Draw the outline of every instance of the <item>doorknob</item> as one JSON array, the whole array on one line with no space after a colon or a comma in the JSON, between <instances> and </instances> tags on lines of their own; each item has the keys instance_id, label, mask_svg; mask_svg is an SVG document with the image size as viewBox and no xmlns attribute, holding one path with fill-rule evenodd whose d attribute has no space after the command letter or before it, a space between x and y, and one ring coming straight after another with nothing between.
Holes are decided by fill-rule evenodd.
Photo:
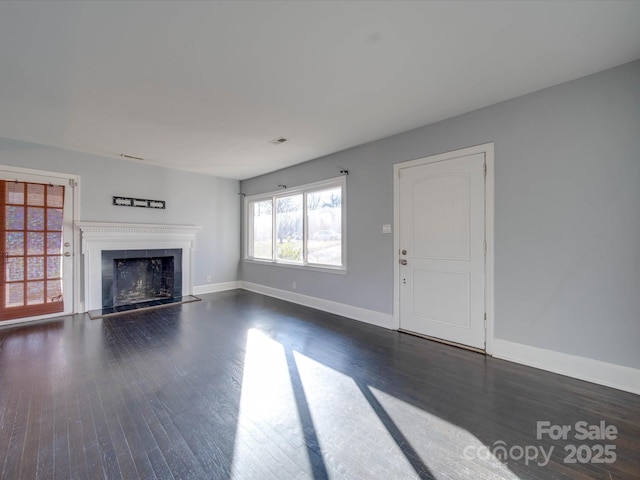
<instances>
[{"instance_id":1,"label":"doorknob","mask_svg":"<svg viewBox=\"0 0 640 480\"><path fill-rule=\"evenodd\" d=\"M400 262L401 265L407 265L407 260L405 259L401 259Z\"/></svg>"},{"instance_id":2,"label":"doorknob","mask_svg":"<svg viewBox=\"0 0 640 480\"><path fill-rule=\"evenodd\" d=\"M69 252L64 252L64 256L67 257L71 256L71 253Z\"/></svg>"}]
</instances>

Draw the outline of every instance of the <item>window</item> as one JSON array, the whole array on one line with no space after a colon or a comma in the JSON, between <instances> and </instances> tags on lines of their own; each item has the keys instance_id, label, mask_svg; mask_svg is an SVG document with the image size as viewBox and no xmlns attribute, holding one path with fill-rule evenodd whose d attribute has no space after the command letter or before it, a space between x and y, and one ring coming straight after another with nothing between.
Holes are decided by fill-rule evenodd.
<instances>
[{"instance_id":1,"label":"window","mask_svg":"<svg viewBox=\"0 0 640 480\"><path fill-rule=\"evenodd\" d=\"M246 259L272 263L343 270L345 266L344 206L345 176L331 180L268 194L246 197L245 209L247 222L246 251Z\"/></svg>"}]
</instances>

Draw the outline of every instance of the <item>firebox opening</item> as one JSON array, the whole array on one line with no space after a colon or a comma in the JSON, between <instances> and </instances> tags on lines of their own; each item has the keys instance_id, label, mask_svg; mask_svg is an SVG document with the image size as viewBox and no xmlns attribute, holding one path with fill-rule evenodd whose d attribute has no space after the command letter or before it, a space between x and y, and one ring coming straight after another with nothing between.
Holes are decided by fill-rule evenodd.
<instances>
[{"instance_id":1,"label":"firebox opening","mask_svg":"<svg viewBox=\"0 0 640 480\"><path fill-rule=\"evenodd\" d=\"M182 249L146 249L144 250L102 250L102 309L114 309L122 311L132 308L138 308L149 304L166 303L173 299L182 299L183 278L182 263Z\"/></svg>"},{"instance_id":2,"label":"firebox opening","mask_svg":"<svg viewBox=\"0 0 640 480\"><path fill-rule=\"evenodd\" d=\"M137 258L121 258L113 260L113 276L114 280L113 287L113 307L159 299L172 298L174 293L174 256L165 256L163 257Z\"/></svg>"}]
</instances>

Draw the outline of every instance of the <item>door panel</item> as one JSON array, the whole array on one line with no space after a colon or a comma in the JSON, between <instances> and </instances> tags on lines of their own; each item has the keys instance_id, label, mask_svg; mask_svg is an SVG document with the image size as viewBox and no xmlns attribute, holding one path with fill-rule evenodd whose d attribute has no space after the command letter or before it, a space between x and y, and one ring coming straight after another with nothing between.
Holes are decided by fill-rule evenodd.
<instances>
[{"instance_id":1,"label":"door panel","mask_svg":"<svg viewBox=\"0 0 640 480\"><path fill-rule=\"evenodd\" d=\"M430 163L401 169L399 182L400 190L400 327L406 330L478 348L485 348L484 318L484 154L476 154L435 163Z\"/></svg>"},{"instance_id":2,"label":"door panel","mask_svg":"<svg viewBox=\"0 0 640 480\"><path fill-rule=\"evenodd\" d=\"M414 223L411 233L411 242L415 256L423 258L443 258L469 260L469 174L447 174L445 175L434 175L415 182L411 187L411 205Z\"/></svg>"},{"instance_id":3,"label":"door panel","mask_svg":"<svg viewBox=\"0 0 640 480\"><path fill-rule=\"evenodd\" d=\"M469 273L443 272L413 269L413 286L421 291L422 295L414 295L414 299L412 312L413 316L425 320L430 320L460 327L469 328L470 321L468 308L469 300Z\"/></svg>"},{"instance_id":4,"label":"door panel","mask_svg":"<svg viewBox=\"0 0 640 480\"><path fill-rule=\"evenodd\" d=\"M72 313L72 208L69 188L64 187L64 179L23 174L19 179L0 180L0 254L3 260L0 289L0 320L68 313Z\"/></svg>"}]
</instances>

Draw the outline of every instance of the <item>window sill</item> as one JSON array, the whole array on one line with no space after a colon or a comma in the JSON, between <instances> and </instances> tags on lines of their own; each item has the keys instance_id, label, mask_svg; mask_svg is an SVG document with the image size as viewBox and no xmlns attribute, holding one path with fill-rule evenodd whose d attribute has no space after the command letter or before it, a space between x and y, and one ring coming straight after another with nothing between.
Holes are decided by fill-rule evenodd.
<instances>
[{"instance_id":1,"label":"window sill","mask_svg":"<svg viewBox=\"0 0 640 480\"><path fill-rule=\"evenodd\" d=\"M276 262L268 260L262 260L247 258L242 259L245 263L269 266L282 267L304 270L342 275L346 275L347 271L346 267L340 267L322 266L298 264L292 263Z\"/></svg>"}]
</instances>

